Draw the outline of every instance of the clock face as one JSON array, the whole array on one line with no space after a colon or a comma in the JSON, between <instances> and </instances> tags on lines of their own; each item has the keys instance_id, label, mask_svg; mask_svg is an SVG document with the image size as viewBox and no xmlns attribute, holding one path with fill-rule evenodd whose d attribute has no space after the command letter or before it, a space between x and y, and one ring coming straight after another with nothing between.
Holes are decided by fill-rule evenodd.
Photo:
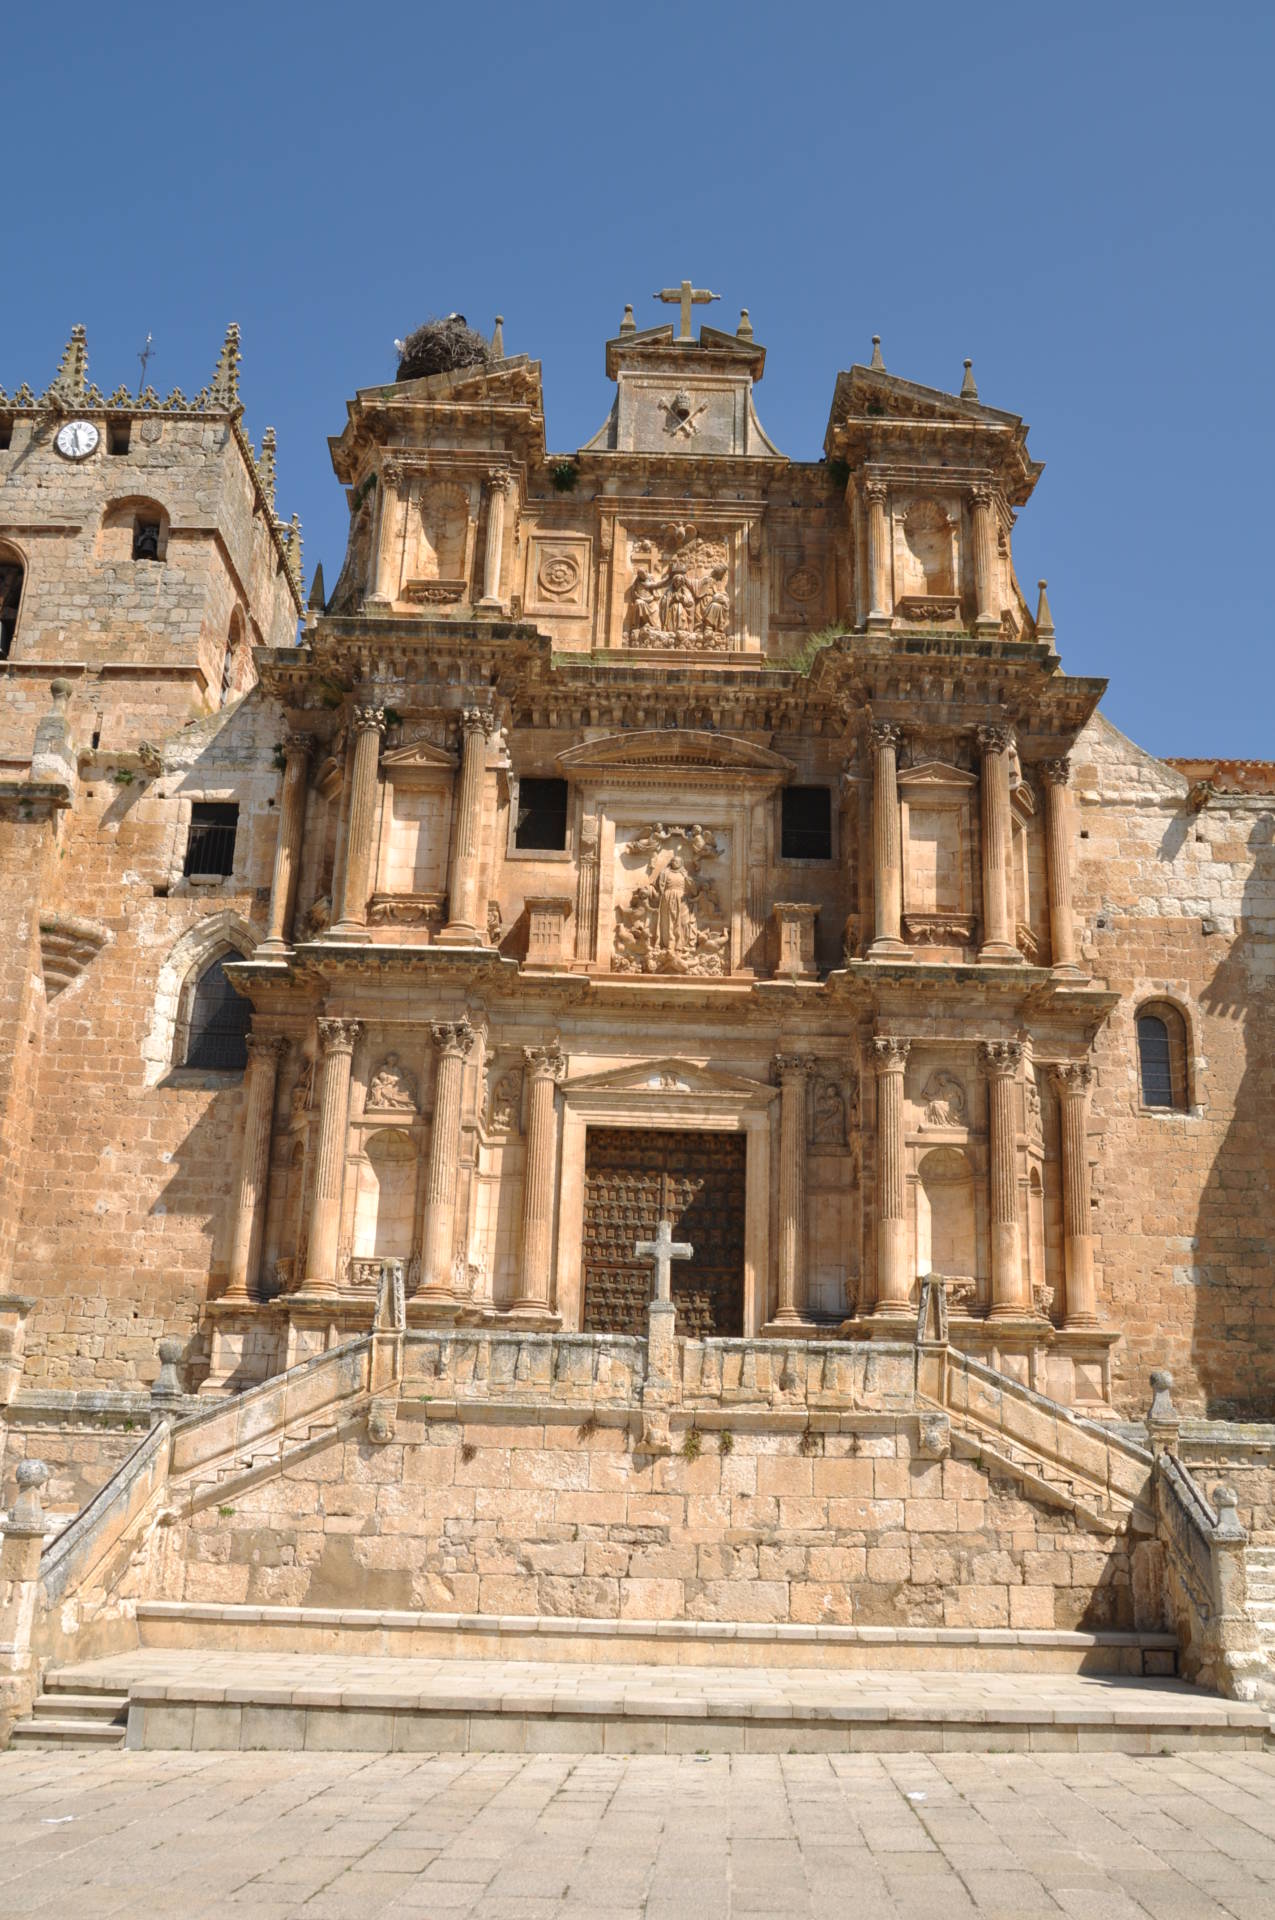
<instances>
[{"instance_id":1,"label":"clock face","mask_svg":"<svg viewBox=\"0 0 1275 1920\"><path fill-rule=\"evenodd\" d=\"M74 420L62 425L56 437L56 445L59 452L69 459L80 460L93 453L99 442L99 429L90 421Z\"/></svg>"}]
</instances>

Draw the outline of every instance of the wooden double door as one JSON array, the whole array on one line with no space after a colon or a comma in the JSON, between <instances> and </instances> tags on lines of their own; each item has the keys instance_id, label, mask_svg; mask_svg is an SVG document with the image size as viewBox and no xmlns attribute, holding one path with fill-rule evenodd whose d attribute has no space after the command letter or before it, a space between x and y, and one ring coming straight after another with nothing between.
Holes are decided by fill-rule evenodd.
<instances>
[{"instance_id":1,"label":"wooden double door","mask_svg":"<svg viewBox=\"0 0 1275 1920\"><path fill-rule=\"evenodd\" d=\"M670 1220L674 1239L694 1246L693 1259L673 1263L671 1284L678 1333L690 1338L743 1335L746 1137L741 1133L592 1128L587 1131L583 1252L585 1331L645 1335L653 1280L652 1263L635 1259L634 1243L654 1236L660 1218Z\"/></svg>"}]
</instances>

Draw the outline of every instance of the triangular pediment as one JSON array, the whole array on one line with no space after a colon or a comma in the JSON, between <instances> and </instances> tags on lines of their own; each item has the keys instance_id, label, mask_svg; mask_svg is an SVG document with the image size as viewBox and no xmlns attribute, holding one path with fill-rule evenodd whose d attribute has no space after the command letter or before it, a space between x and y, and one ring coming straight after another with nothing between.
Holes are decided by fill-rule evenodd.
<instances>
[{"instance_id":1,"label":"triangular pediment","mask_svg":"<svg viewBox=\"0 0 1275 1920\"><path fill-rule=\"evenodd\" d=\"M423 739L404 744L383 754L381 761L382 772L392 777L396 773L424 772L453 773L457 764L455 755Z\"/></svg>"},{"instance_id":2,"label":"triangular pediment","mask_svg":"<svg viewBox=\"0 0 1275 1920\"><path fill-rule=\"evenodd\" d=\"M767 1100L774 1097L776 1089L759 1080L708 1069L682 1057L670 1056L622 1066L570 1079L566 1088L568 1096L583 1094L623 1093L649 1095L654 1103L671 1095L717 1096L733 1102Z\"/></svg>"},{"instance_id":3,"label":"triangular pediment","mask_svg":"<svg viewBox=\"0 0 1275 1920\"><path fill-rule=\"evenodd\" d=\"M794 771L793 763L781 755L737 737L690 729L649 729L607 736L569 748L557 756L558 763L568 775L622 774L659 776L681 770L698 774L747 775L767 777L777 782L788 778Z\"/></svg>"},{"instance_id":4,"label":"triangular pediment","mask_svg":"<svg viewBox=\"0 0 1275 1920\"><path fill-rule=\"evenodd\" d=\"M957 767L936 761L928 761L900 771L897 777L898 787L910 789L973 788L979 783L974 775Z\"/></svg>"}]
</instances>

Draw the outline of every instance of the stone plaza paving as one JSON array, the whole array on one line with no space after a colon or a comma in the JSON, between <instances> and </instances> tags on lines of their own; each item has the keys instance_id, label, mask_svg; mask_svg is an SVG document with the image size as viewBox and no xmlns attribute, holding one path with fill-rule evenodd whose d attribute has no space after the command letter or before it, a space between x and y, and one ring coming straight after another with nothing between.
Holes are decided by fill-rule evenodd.
<instances>
[{"instance_id":1,"label":"stone plaza paving","mask_svg":"<svg viewBox=\"0 0 1275 1920\"><path fill-rule=\"evenodd\" d=\"M0 1754L0 1914L90 1919L163 1913L166 1920L460 1920L723 1920L742 1914L798 1920L922 1920L1062 1914L1085 1920L1271 1920L1275 1913L1275 1754L1244 1752L1171 1756L923 1754L678 1757L31 1752Z\"/></svg>"}]
</instances>

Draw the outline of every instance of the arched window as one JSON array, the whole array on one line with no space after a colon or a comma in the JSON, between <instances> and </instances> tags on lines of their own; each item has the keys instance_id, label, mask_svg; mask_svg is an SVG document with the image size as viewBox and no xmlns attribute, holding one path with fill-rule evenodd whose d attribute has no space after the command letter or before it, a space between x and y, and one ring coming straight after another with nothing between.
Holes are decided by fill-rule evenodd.
<instances>
[{"instance_id":1,"label":"arched window","mask_svg":"<svg viewBox=\"0 0 1275 1920\"><path fill-rule=\"evenodd\" d=\"M104 513L99 543L99 557L105 561L118 564L127 561L146 563L163 562L166 558L169 536L169 514L159 502L143 496L131 496L109 503Z\"/></svg>"},{"instance_id":2,"label":"arched window","mask_svg":"<svg viewBox=\"0 0 1275 1920\"><path fill-rule=\"evenodd\" d=\"M1187 1030L1185 1020L1179 1009L1170 1002L1148 1002L1139 1008L1136 1021L1137 1033L1140 1099L1143 1107L1152 1109L1185 1110L1189 1103Z\"/></svg>"},{"instance_id":3,"label":"arched window","mask_svg":"<svg viewBox=\"0 0 1275 1920\"><path fill-rule=\"evenodd\" d=\"M225 972L225 961L243 957L233 950L223 953L206 966L197 979L186 1025L184 1055L181 1064L189 1068L228 1072L242 1072L248 1063L245 1037L251 1022L251 1004L234 990Z\"/></svg>"},{"instance_id":4,"label":"arched window","mask_svg":"<svg viewBox=\"0 0 1275 1920\"><path fill-rule=\"evenodd\" d=\"M24 581L24 567L16 550L0 543L0 661L9 658L16 629Z\"/></svg>"}]
</instances>

